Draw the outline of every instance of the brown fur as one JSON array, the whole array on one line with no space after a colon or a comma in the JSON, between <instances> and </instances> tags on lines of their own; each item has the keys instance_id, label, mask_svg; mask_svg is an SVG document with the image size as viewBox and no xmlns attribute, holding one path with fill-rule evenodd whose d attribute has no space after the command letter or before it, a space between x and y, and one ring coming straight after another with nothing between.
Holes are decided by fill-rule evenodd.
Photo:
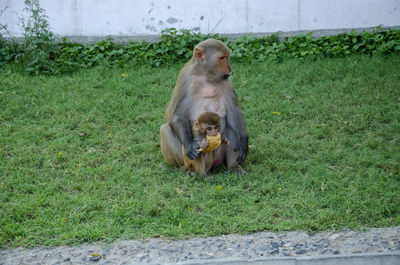
<instances>
[{"instance_id":1,"label":"brown fur","mask_svg":"<svg viewBox=\"0 0 400 265\"><path fill-rule=\"evenodd\" d=\"M209 174L210 169L211 169L214 162L214 151L212 151L202 154L197 158L192 160L187 157L184 146L182 144L182 154L185 166L188 171L193 171L200 175L204 176ZM202 128L202 124L215 125L219 126L220 122L220 118L218 114L211 112L205 112L200 115L192 127L192 134L195 138L196 141L201 141L206 137L207 133Z\"/></svg>"},{"instance_id":2,"label":"brown fur","mask_svg":"<svg viewBox=\"0 0 400 265\"><path fill-rule=\"evenodd\" d=\"M230 49L220 41L213 39L208 39L196 45L193 52L193 56L180 71L169 103L165 113L166 123L160 127L161 149L166 162L171 165L184 166L184 159L182 153L182 144L184 147L186 156L192 160L198 158L200 154L192 132L192 122L198 118L202 112L215 112L221 117L221 126L220 130L221 136L229 140L231 145L219 148L215 155L215 159L225 163L230 168L238 168L245 158L248 150L248 136L242 112L238 104L235 91L229 77L231 73L231 68L229 62Z\"/></svg>"},{"instance_id":3,"label":"brown fur","mask_svg":"<svg viewBox=\"0 0 400 265\"><path fill-rule=\"evenodd\" d=\"M199 124L203 124L218 125L219 127L220 123L220 119L219 115L213 112L204 112L199 116L197 120ZM200 133L205 137L205 132L201 130L200 129Z\"/></svg>"},{"instance_id":4,"label":"brown fur","mask_svg":"<svg viewBox=\"0 0 400 265\"><path fill-rule=\"evenodd\" d=\"M177 105L180 101L183 95L183 87L186 77L192 72L201 69L196 69L199 59L204 56L204 50L209 49L212 51L216 50L220 52L225 55L229 56L231 51L221 42L217 40L213 39L208 39L202 42L195 46L193 56L184 66L179 73L173 92L172 97L169 103L165 113L165 119L168 121L172 119L172 115L176 112ZM219 67L227 73L231 71L230 67L225 66L221 66L221 64L219 61ZM212 70L206 68L207 72L211 72Z\"/></svg>"}]
</instances>

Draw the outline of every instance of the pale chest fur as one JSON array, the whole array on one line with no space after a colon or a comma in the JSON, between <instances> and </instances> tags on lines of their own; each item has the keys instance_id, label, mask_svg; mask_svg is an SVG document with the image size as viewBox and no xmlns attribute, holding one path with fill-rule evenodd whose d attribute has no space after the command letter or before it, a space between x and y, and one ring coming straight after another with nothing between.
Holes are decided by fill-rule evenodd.
<instances>
[{"instance_id":1,"label":"pale chest fur","mask_svg":"<svg viewBox=\"0 0 400 265\"><path fill-rule=\"evenodd\" d=\"M223 82L216 84L211 84L203 80L195 80L194 85L192 97L192 101L193 103L190 109L190 118L192 121L197 119L200 114L204 112L213 112L217 113L221 118L226 116L227 107L226 109L227 104L224 95L226 88Z\"/></svg>"}]
</instances>

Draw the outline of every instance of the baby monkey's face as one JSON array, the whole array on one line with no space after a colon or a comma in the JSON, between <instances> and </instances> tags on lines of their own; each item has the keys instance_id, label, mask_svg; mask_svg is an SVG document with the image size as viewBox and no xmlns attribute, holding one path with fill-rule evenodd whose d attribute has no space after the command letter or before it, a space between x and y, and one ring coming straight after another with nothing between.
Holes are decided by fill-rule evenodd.
<instances>
[{"instance_id":1,"label":"baby monkey's face","mask_svg":"<svg viewBox=\"0 0 400 265\"><path fill-rule=\"evenodd\" d=\"M219 130L219 125L213 124L202 123L201 126L201 130L206 134L204 135L211 136L216 136L218 134Z\"/></svg>"}]
</instances>

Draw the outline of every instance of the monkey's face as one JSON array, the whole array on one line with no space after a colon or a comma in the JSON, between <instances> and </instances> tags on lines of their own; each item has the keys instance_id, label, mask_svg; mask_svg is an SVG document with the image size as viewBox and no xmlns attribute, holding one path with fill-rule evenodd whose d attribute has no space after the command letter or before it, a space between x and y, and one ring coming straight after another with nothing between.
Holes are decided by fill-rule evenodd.
<instances>
[{"instance_id":1,"label":"monkey's face","mask_svg":"<svg viewBox=\"0 0 400 265\"><path fill-rule=\"evenodd\" d=\"M213 67L213 71L217 77L217 78L222 80L226 80L230 77L231 73L231 67L229 61L229 53L225 53L217 52L213 57L213 64L212 62Z\"/></svg>"},{"instance_id":2,"label":"monkey's face","mask_svg":"<svg viewBox=\"0 0 400 265\"><path fill-rule=\"evenodd\" d=\"M193 59L198 65L201 70L200 73L205 73L208 80L212 82L217 82L223 80L227 80L231 74L231 67L229 63L229 58L231 51L224 43L218 40L212 39L207 39L207 40L200 42L194 49Z\"/></svg>"},{"instance_id":3,"label":"monkey's face","mask_svg":"<svg viewBox=\"0 0 400 265\"><path fill-rule=\"evenodd\" d=\"M218 134L219 130L219 125L213 124L201 123L203 124L200 124L201 133L208 136L216 136Z\"/></svg>"},{"instance_id":4,"label":"monkey's face","mask_svg":"<svg viewBox=\"0 0 400 265\"><path fill-rule=\"evenodd\" d=\"M222 54L217 57L217 66L218 70L222 73L222 78L223 80L227 80L231 74L231 67L229 61L229 53L224 53L226 54Z\"/></svg>"},{"instance_id":5,"label":"monkey's face","mask_svg":"<svg viewBox=\"0 0 400 265\"><path fill-rule=\"evenodd\" d=\"M210 51L208 55L206 53L206 58L205 62L203 62L205 66L208 70L207 69L208 74L207 74L210 78L211 80L215 81L222 80L226 80L230 77L231 73L231 67L229 61L229 52L214 51Z\"/></svg>"}]
</instances>

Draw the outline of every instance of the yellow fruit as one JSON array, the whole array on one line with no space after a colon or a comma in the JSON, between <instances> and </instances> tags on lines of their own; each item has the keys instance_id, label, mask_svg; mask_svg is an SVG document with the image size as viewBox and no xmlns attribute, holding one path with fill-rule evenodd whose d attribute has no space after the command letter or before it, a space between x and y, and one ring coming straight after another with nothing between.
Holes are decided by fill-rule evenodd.
<instances>
[{"instance_id":1,"label":"yellow fruit","mask_svg":"<svg viewBox=\"0 0 400 265\"><path fill-rule=\"evenodd\" d=\"M208 143L208 148L204 149L200 148L199 151L203 153L205 153L213 150L217 148L221 143L221 137L219 133L215 136L206 136Z\"/></svg>"}]
</instances>

